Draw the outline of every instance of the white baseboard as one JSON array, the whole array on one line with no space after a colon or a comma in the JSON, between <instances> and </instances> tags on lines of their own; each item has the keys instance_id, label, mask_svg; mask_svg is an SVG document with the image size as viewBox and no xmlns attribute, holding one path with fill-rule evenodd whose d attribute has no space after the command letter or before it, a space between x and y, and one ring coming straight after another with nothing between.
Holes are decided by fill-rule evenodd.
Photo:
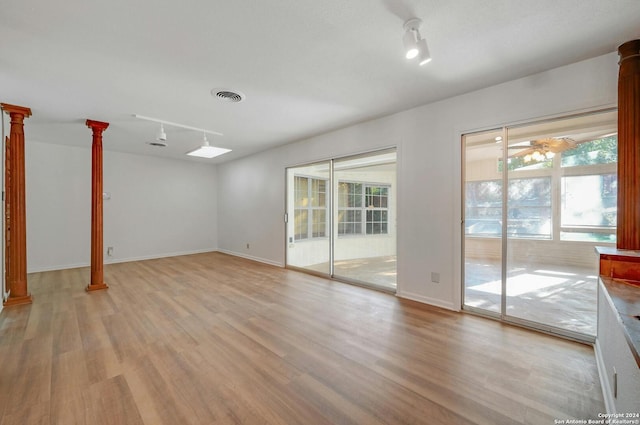
<instances>
[{"instance_id":1,"label":"white baseboard","mask_svg":"<svg viewBox=\"0 0 640 425\"><path fill-rule=\"evenodd\" d=\"M423 296L423 295L413 293L404 291L397 291L396 296L407 299L434 306L454 311L459 311L459 309L455 308L453 303L449 302L445 302L441 300Z\"/></svg>"},{"instance_id":2,"label":"white baseboard","mask_svg":"<svg viewBox=\"0 0 640 425\"><path fill-rule=\"evenodd\" d=\"M259 257L251 256L246 254L228 250L222 249L218 249L218 252L224 253L230 255L247 259L258 262L275 266L280 267L285 267L282 263L270 260Z\"/></svg>"},{"instance_id":3,"label":"white baseboard","mask_svg":"<svg viewBox=\"0 0 640 425\"><path fill-rule=\"evenodd\" d=\"M28 274L35 273L51 271L70 269L85 267L89 267L91 263L73 263L71 264L57 265L53 266L35 267L29 267L27 271Z\"/></svg>"},{"instance_id":4,"label":"white baseboard","mask_svg":"<svg viewBox=\"0 0 640 425\"><path fill-rule=\"evenodd\" d=\"M139 261L162 258L196 254L219 251L214 248L206 248L206 249L187 251L176 252L170 253L154 254L143 256L105 259L104 265L128 262ZM70 269L74 268L89 267L91 263L87 262L88 263L77 263L62 265L39 267L29 268L28 273L34 273Z\"/></svg>"},{"instance_id":5,"label":"white baseboard","mask_svg":"<svg viewBox=\"0 0 640 425\"><path fill-rule=\"evenodd\" d=\"M594 346L597 368L602 390L605 406L606 413L617 413L616 411L611 388L606 371L606 367L605 367L601 349L598 338L597 337Z\"/></svg>"}]
</instances>

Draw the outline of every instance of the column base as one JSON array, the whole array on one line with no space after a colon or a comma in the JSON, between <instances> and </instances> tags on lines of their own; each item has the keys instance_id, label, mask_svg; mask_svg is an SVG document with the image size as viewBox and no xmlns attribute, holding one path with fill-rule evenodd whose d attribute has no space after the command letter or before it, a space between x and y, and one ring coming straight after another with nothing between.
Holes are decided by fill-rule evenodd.
<instances>
[{"instance_id":1,"label":"column base","mask_svg":"<svg viewBox=\"0 0 640 425\"><path fill-rule=\"evenodd\" d=\"M31 294L26 294L28 295L17 297L12 297L10 296L3 304L4 307L15 306L13 305L31 304L33 301Z\"/></svg>"},{"instance_id":2,"label":"column base","mask_svg":"<svg viewBox=\"0 0 640 425\"><path fill-rule=\"evenodd\" d=\"M90 284L86 287L86 291L89 292L99 290L108 289L108 285L105 283L101 283L99 284Z\"/></svg>"}]
</instances>

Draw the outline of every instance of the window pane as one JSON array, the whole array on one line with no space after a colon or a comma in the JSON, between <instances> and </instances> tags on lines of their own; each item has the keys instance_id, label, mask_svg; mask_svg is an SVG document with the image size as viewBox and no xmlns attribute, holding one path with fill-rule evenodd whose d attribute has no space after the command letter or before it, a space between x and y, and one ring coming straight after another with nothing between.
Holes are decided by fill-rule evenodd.
<instances>
[{"instance_id":1,"label":"window pane","mask_svg":"<svg viewBox=\"0 0 640 425\"><path fill-rule=\"evenodd\" d=\"M295 177L294 187L295 197L295 207L303 207L308 205L308 178L302 177Z\"/></svg>"},{"instance_id":2,"label":"window pane","mask_svg":"<svg viewBox=\"0 0 640 425\"><path fill-rule=\"evenodd\" d=\"M326 202L326 181L322 180L315 179L311 179L312 187L311 186L312 193L311 191L312 201L312 206L317 207L324 207Z\"/></svg>"},{"instance_id":3,"label":"window pane","mask_svg":"<svg viewBox=\"0 0 640 425\"><path fill-rule=\"evenodd\" d=\"M308 211L305 209L301 210L296 208L295 212L294 223L295 230L294 236L295 240L308 239Z\"/></svg>"},{"instance_id":4,"label":"window pane","mask_svg":"<svg viewBox=\"0 0 640 425\"><path fill-rule=\"evenodd\" d=\"M616 243L616 234L614 233L609 234L605 233L585 232L560 232L560 239L566 241L579 241L611 243Z\"/></svg>"},{"instance_id":5,"label":"window pane","mask_svg":"<svg viewBox=\"0 0 640 425\"><path fill-rule=\"evenodd\" d=\"M617 135L610 136L601 138L591 141L578 144L575 148L562 153L561 163L562 167L569 167L586 165L617 163Z\"/></svg>"},{"instance_id":6,"label":"window pane","mask_svg":"<svg viewBox=\"0 0 640 425\"><path fill-rule=\"evenodd\" d=\"M380 199L380 205L378 205L382 208L388 208L388 197L386 196L381 196Z\"/></svg>"},{"instance_id":7,"label":"window pane","mask_svg":"<svg viewBox=\"0 0 640 425\"><path fill-rule=\"evenodd\" d=\"M361 233L362 210L343 210L339 212L338 235L352 234L357 234Z\"/></svg>"},{"instance_id":8,"label":"window pane","mask_svg":"<svg viewBox=\"0 0 640 425\"><path fill-rule=\"evenodd\" d=\"M502 186L500 181L477 181L477 182L466 182L465 229L466 235L489 236L500 236L502 225Z\"/></svg>"},{"instance_id":9,"label":"window pane","mask_svg":"<svg viewBox=\"0 0 640 425\"><path fill-rule=\"evenodd\" d=\"M366 188L366 207L382 208L386 208L387 204L388 188L382 187L371 186Z\"/></svg>"},{"instance_id":10,"label":"window pane","mask_svg":"<svg viewBox=\"0 0 640 425\"><path fill-rule=\"evenodd\" d=\"M351 206L356 207L362 207L362 205L363 185L359 183L352 183L351 186L352 199L353 203Z\"/></svg>"},{"instance_id":11,"label":"window pane","mask_svg":"<svg viewBox=\"0 0 640 425\"><path fill-rule=\"evenodd\" d=\"M313 224L312 222L313 230L313 237L326 237L326 210L322 209L313 210Z\"/></svg>"},{"instance_id":12,"label":"window pane","mask_svg":"<svg viewBox=\"0 0 640 425\"><path fill-rule=\"evenodd\" d=\"M383 234L387 233L388 226L387 225L387 211L379 210L366 210L366 234Z\"/></svg>"},{"instance_id":13,"label":"window pane","mask_svg":"<svg viewBox=\"0 0 640 425\"><path fill-rule=\"evenodd\" d=\"M617 221L617 174L607 174L605 175L594 175L562 177L561 181L562 193L562 200L561 223L562 227L581 226L615 228Z\"/></svg>"},{"instance_id":14,"label":"window pane","mask_svg":"<svg viewBox=\"0 0 640 425\"><path fill-rule=\"evenodd\" d=\"M355 207L361 207L362 201L362 185L355 183L341 182L338 187L338 208Z\"/></svg>"},{"instance_id":15,"label":"window pane","mask_svg":"<svg viewBox=\"0 0 640 425\"><path fill-rule=\"evenodd\" d=\"M551 180L548 176L543 178L513 179L509 181L508 204L508 219L507 230L510 237L535 238L551 238Z\"/></svg>"},{"instance_id":16,"label":"window pane","mask_svg":"<svg viewBox=\"0 0 640 425\"><path fill-rule=\"evenodd\" d=\"M508 164L507 169L510 171L533 170L537 170L541 169L552 168L553 165L552 158L542 157L530 158L527 155L523 156L512 156L508 158ZM498 171L503 173L503 168L502 159L498 159Z\"/></svg>"}]
</instances>

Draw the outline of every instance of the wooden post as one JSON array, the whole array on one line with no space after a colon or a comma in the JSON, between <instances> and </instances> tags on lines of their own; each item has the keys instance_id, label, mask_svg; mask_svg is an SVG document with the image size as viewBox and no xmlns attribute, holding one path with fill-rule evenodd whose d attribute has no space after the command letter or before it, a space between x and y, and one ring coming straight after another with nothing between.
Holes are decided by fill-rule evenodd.
<instances>
[{"instance_id":1,"label":"wooden post","mask_svg":"<svg viewBox=\"0 0 640 425\"><path fill-rule=\"evenodd\" d=\"M91 283L86 287L87 291L107 289L108 285L104 281L103 254L103 172L102 149L102 133L110 125L108 123L90 120L86 120L86 125L93 130L92 147L92 192L91 225Z\"/></svg>"},{"instance_id":2,"label":"wooden post","mask_svg":"<svg viewBox=\"0 0 640 425\"><path fill-rule=\"evenodd\" d=\"M632 40L621 45L618 50L620 58L619 64L618 97L618 176L617 249L632 250L640 250L640 40Z\"/></svg>"},{"instance_id":3,"label":"wooden post","mask_svg":"<svg viewBox=\"0 0 640 425\"><path fill-rule=\"evenodd\" d=\"M5 239L7 262L6 278L10 294L4 306L27 304L32 303L32 297L28 290L27 285L26 220L25 181L24 118L31 116L30 108L1 103L2 109L10 115L11 119L10 136L8 140L7 150L8 156L6 162L6 185L7 221Z\"/></svg>"}]
</instances>

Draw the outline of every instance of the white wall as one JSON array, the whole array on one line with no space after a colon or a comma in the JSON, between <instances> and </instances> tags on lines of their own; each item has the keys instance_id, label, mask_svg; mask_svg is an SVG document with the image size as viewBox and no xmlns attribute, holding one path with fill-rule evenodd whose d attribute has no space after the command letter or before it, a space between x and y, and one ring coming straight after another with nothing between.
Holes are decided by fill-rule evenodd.
<instances>
[{"instance_id":1,"label":"white wall","mask_svg":"<svg viewBox=\"0 0 640 425\"><path fill-rule=\"evenodd\" d=\"M111 194L111 200L104 200L104 242L106 263L215 250L217 238L217 202L216 167L206 164L113 152L105 150L103 156L103 177L104 191ZM85 266L90 264L91 160L90 133L88 133L88 148L82 148L29 141L27 136L26 146L27 262L29 272ZM106 258L106 246L114 246L114 256Z\"/></svg>"},{"instance_id":2,"label":"white wall","mask_svg":"<svg viewBox=\"0 0 640 425\"><path fill-rule=\"evenodd\" d=\"M234 161L219 166L219 246L221 250L279 265L284 265L285 252L283 215L285 206L285 167L392 146L398 146L398 295L453 309L459 309L461 294L460 276L461 260L461 147L460 137L462 133L577 112L615 106L617 98L617 55L613 53L406 111L332 132ZM440 272L440 283L430 283L430 272ZM425 84L436 84L425 71ZM247 241L251 241L251 250L244 248Z\"/></svg>"}]
</instances>

